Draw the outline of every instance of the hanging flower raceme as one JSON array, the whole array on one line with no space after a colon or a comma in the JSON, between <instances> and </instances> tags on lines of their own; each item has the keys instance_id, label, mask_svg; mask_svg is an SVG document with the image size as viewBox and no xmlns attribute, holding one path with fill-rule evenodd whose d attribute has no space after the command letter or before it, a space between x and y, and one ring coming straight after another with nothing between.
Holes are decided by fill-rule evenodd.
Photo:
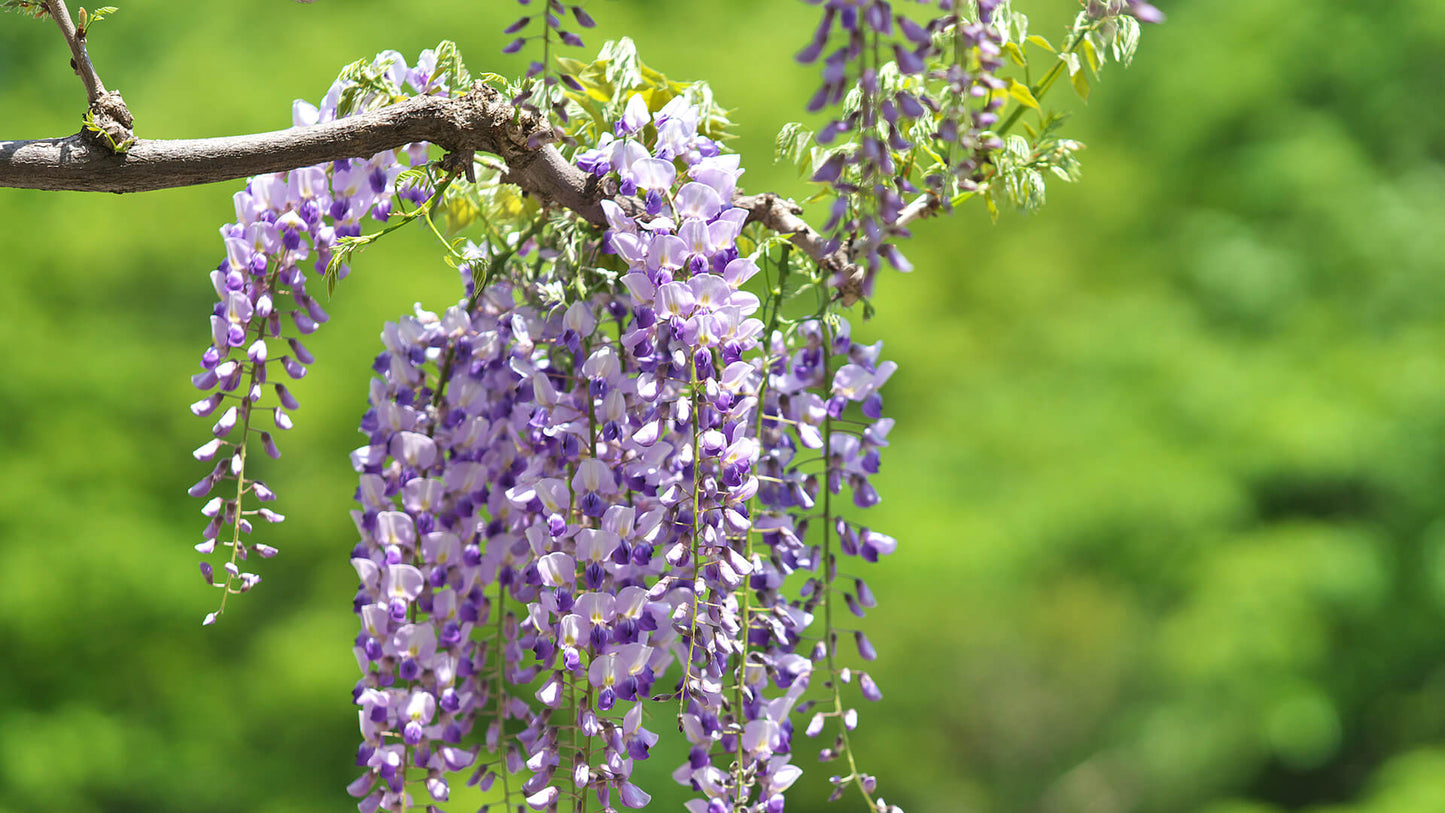
<instances>
[{"instance_id":1,"label":"hanging flower raceme","mask_svg":"<svg viewBox=\"0 0 1445 813\"><path fill-rule=\"evenodd\" d=\"M364 813L446 803L459 779L534 810L644 808L652 798L632 777L658 741L647 716L675 722L688 754L672 776L694 792L689 811L777 813L801 769L793 764L795 721L838 719L841 752L856 718L837 687L854 681L870 699L879 693L869 676L843 666L834 650L840 634L852 634L865 661L875 655L865 636L833 626L837 605L860 614L874 602L862 579L843 580L842 557L876 561L893 540L852 522L832 499L847 489L856 508L879 501L871 483L889 427L878 392L894 367L848 337L846 324L830 315L796 324L782 317L778 290L765 302L748 288L771 248L742 235L748 211L732 205L743 169L706 131L707 114L686 94L625 97L597 143L573 156L613 196L602 203L608 226L601 234L548 222L456 250L465 298L439 313L422 309L385 326L353 464L358 476L351 564L356 573L358 776L348 789ZM214 467L191 491L208 500L202 553L231 548L223 579L208 561L201 570L229 596L260 581L241 566L250 554L273 555L274 548L251 539L254 522L281 520L247 456L254 447L277 457L273 433L289 428L297 402L286 385L315 361L301 341L328 318L314 297L318 277L341 278L366 218L385 221L431 195L400 176L427 160L424 144L253 180L236 197L237 222L222 228L228 256L212 276L218 298L193 411L214 418L213 439L195 452ZM409 94L443 93L463 71L449 51L426 52L413 69L392 51L347 69L319 106L296 103L294 123L307 126ZM611 270L569 294L587 252ZM871 776L840 777L858 785L876 810Z\"/></svg>"},{"instance_id":2,"label":"hanging flower raceme","mask_svg":"<svg viewBox=\"0 0 1445 813\"><path fill-rule=\"evenodd\" d=\"M221 228L227 256L210 277L219 300L211 316L211 344L201 356L202 371L192 377L193 385L207 395L190 406L196 416L215 417L211 440L194 451L196 459L214 463L212 470L189 489L192 496L208 498L202 511L208 520L196 550L208 556L223 548L222 575L208 559L200 564L204 578L223 590L220 607L204 619L213 624L231 594L248 592L261 577L241 569L250 555L273 556L276 548L262 542L247 541L255 522L278 523L283 516L265 506L276 494L255 476L247 456L257 448L273 459L280 455L273 433L292 428L291 412L300 406L285 382L303 377L314 358L302 341L329 318L315 297L315 283L325 271L340 236L359 235L364 218L386 219L397 191L395 181L406 165L425 161L425 145L414 145L404 150L254 178L235 197L236 221ZM403 85L415 92L435 92L425 53L418 69L409 71L399 55L388 51L377 58L374 69L400 93ZM338 78L319 107L298 100L292 113L296 127L335 119L339 101L356 83ZM401 191L416 201L425 197L419 189ZM354 101L353 111L364 105L365 98Z\"/></svg>"},{"instance_id":3,"label":"hanging flower raceme","mask_svg":"<svg viewBox=\"0 0 1445 813\"><path fill-rule=\"evenodd\" d=\"M1007 84L996 75L1002 66L1003 40L992 15L1000 0L978 0L975 19L967 19L953 0L938 0L939 15L921 23L885 0L828 0L813 38L796 58L807 65L823 59L822 83L807 105L811 112L837 108L840 113L817 133L817 143L828 146L841 136L852 143L849 148L833 150L812 175L814 181L830 184L837 195L825 230L862 262L867 272L859 293L870 296L881 258L903 272L912 268L893 243L909 234L900 221L906 198L921 191L895 158L921 140L933 143L930 154L944 162L944 171L922 179L929 190L946 202L958 188L970 189L982 154L1002 144L987 132L995 123ZM879 59L880 52L894 57L887 65ZM831 42L837 46L824 55Z\"/></svg>"},{"instance_id":4,"label":"hanging flower raceme","mask_svg":"<svg viewBox=\"0 0 1445 813\"><path fill-rule=\"evenodd\" d=\"M1059 46L1028 32L1028 19L1001 0L920 0L912 5L881 0L809 0L823 9L812 39L795 57L803 64L821 63L821 83L807 105L811 112L831 111L833 117L812 139L821 149L813 150L789 135L795 158L806 158L813 181L831 186L835 199L824 231L866 270L860 283L837 278L846 295L870 296L882 259L902 272L912 268L897 246L912 219L998 187L999 197L1028 209L1043 201L1043 169L1071 180L1078 172L1072 154L1079 144L1053 136L1059 119L1042 111L1038 98L1064 74L1085 98L1090 86L1084 63L1096 74L1108 51L1125 63L1132 55L1139 22L1162 23L1163 13L1145 0L1087 0ZM1006 61L1029 68L1025 47L1036 48L1045 67L1032 85L1007 76ZM1026 109L1041 112L1039 126L1010 146L1004 138ZM1005 104L1014 108L1001 122Z\"/></svg>"}]
</instances>

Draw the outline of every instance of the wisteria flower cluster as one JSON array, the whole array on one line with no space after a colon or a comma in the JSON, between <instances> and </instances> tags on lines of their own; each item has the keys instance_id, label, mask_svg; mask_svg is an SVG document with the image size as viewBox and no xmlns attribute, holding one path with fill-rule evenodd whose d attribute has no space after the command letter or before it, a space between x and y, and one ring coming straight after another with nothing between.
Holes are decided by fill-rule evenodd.
<instances>
[{"instance_id":1,"label":"wisteria flower cluster","mask_svg":"<svg viewBox=\"0 0 1445 813\"><path fill-rule=\"evenodd\" d=\"M208 499L201 511L207 520L197 551L209 557L222 547L222 575L208 559L200 563L205 580L223 590L219 608L204 619L209 625L224 611L228 595L250 591L262 577L240 568L252 553L268 558L276 554L274 546L248 540L256 522L279 523L284 516L262 504L275 500L275 493L255 475L247 455L257 445L272 459L281 456L272 433L292 428L291 413L300 406L284 382L303 377L314 358L302 341L329 318L314 292L315 281L326 271L339 240L361 234L364 219L387 220L398 194L418 203L427 196L419 187L396 188L396 179L406 166L426 161L425 144L374 156L256 177L234 196L237 220L221 228L227 256L210 277L219 300L210 317L211 341L191 382L206 395L190 406L196 416L216 416L211 439L193 452L195 459L214 463L213 469L189 489L192 496ZM436 51L426 51L411 69L397 52L380 53L370 67L397 93L441 93L435 77ZM298 100L293 110L293 124L300 127L336 119L340 101L356 83L339 78L318 107ZM364 107L366 99L356 99L352 111Z\"/></svg>"},{"instance_id":2,"label":"wisteria flower cluster","mask_svg":"<svg viewBox=\"0 0 1445 813\"><path fill-rule=\"evenodd\" d=\"M407 223L443 215L451 228L481 225L476 242L443 237L448 262L462 273L463 299L438 313L424 308L385 326L356 451L355 592L359 776L347 787L363 811L439 810L461 780L507 810L642 809L652 800L633 772L674 725L687 754L671 775L690 792L689 813L782 813L808 743L836 765L834 799L854 787L873 813L898 813L856 761L857 700L882 699L867 666L878 654L865 632L844 625L876 604L861 571L896 549L895 539L858 521L881 497L873 485L893 422L884 416L882 388L896 369L877 344L856 342L839 306L868 293L881 259L908 270L894 243L914 217L973 195L1041 198L1044 171L1073 178L1076 143L1052 136L1061 118L1045 114L1029 139L1005 133L1065 73L1080 94L1108 48L1122 62L1132 55L1138 24L1160 16L1143 0L1088 0L1060 50L1034 35L1006 0L928 0L939 15L919 22L881 0L824 0L823 21L799 60L825 63L813 108L841 111L816 139L800 125L785 126L778 147L837 196L828 225L832 246L770 195L740 196L741 159L723 148L727 118L704 83L680 84L641 64L629 39L606 44L593 64L558 58L563 74L549 73L548 43L581 44L562 24L593 25L581 6L542 0L507 31L517 35L539 18L543 57L518 84L501 83L519 115L545 112L549 125L524 146L579 177L588 202L566 210L510 186L511 158L457 151L435 162L424 144L253 179L235 198L237 221L222 228L227 257L211 275L218 298L192 411L215 420L211 439L193 454L214 466L190 491L207 500L202 544L204 578L227 598L261 580L243 567L250 555L275 555L253 526L281 520L248 452L280 456L273 433L290 428L297 401L281 379L302 377L314 360L301 341L328 318L314 290L345 277L354 251ZM473 87L454 45L444 42L410 67L395 51L347 66L319 106L297 101L293 121L300 128L423 94L458 95ZM1022 42L1050 51L1054 65L1031 86L1002 75L1005 59L1026 66Z\"/></svg>"},{"instance_id":3,"label":"wisteria flower cluster","mask_svg":"<svg viewBox=\"0 0 1445 813\"><path fill-rule=\"evenodd\" d=\"M895 163L895 152L912 148L914 140L929 139L944 159L942 168L926 177L927 187L936 194L950 194L945 185L970 187L982 153L1001 145L988 131L997 121L1006 85L997 74L1002 65L1003 40L992 15L1000 0L978 0L974 21L962 16L954 0L940 0L941 15L922 25L884 0L828 0L811 42L796 57L805 64L823 60L822 83L807 106L814 113L833 106L843 111L816 134L818 143L826 145L843 135L851 140L851 149L834 151L813 174L813 180L832 185L837 193L826 228L863 260L870 271L863 292L869 294L882 257L901 271L912 267L891 241L908 234L900 220L907 198L921 191Z\"/></svg>"},{"instance_id":4,"label":"wisteria flower cluster","mask_svg":"<svg viewBox=\"0 0 1445 813\"><path fill-rule=\"evenodd\" d=\"M869 296L882 259L903 272L912 268L895 243L908 236L907 223L915 217L986 189L994 169L990 157L1004 148L1002 137L1017 119L999 120L1006 103L1015 102L1017 112L1038 106L1037 96L1052 83L1060 66L1067 65L1072 76L1082 70L1076 51L1090 35L1099 42L1116 37L1121 15L1147 22L1162 22L1163 14L1144 0L1088 0L1059 52L1041 37L1027 37L1027 21L1003 0L918 0L914 5L931 7L930 16L898 9L888 0L808 0L823 10L811 40L795 57L802 64L822 62L821 83L808 103L808 111L836 110L834 117L816 133L815 142L826 147L812 172L813 181L831 186L835 197L825 231L867 268L860 294ZM1007 57L1024 66L1024 43L1040 45L1061 62L1033 89L1003 75ZM1102 50L1089 43L1090 55Z\"/></svg>"},{"instance_id":5,"label":"wisteria flower cluster","mask_svg":"<svg viewBox=\"0 0 1445 813\"><path fill-rule=\"evenodd\" d=\"M356 657L363 673L354 694L361 716L360 776L351 788L363 811L405 809L420 782L434 803L448 800L455 778L502 791L506 807L643 808L651 796L631 779L635 761L647 758L659 735L643 723L664 718L681 730L690 752L673 777L696 793L691 813L783 810L783 795L802 772L792 760L797 719L809 737L835 731L822 755L853 760L847 737L858 721L850 698L882 696L868 674L844 666L832 613L841 605L859 615L874 601L863 580L843 577L845 559L869 563L894 550L892 538L844 519L839 497L866 508L879 500L870 484L889 430L879 389L895 368L833 317L788 323L746 287L761 259L738 250L746 212L731 205L742 168L698 129L698 112L680 95L653 112L634 94L611 135L577 156L579 165L619 188L623 203L604 201L609 223L601 246L626 266L617 283L567 305L544 301L545 277L567 272L539 240L475 247L463 272L468 298L440 314L422 310L386 327L355 465L360 477L352 564L358 573ZM834 783L862 788L872 810L894 809L877 797L873 778L852 768ZM478 280L471 271L498 258L519 258L511 278ZM858 654L871 661L873 645L856 632Z\"/></svg>"}]
</instances>

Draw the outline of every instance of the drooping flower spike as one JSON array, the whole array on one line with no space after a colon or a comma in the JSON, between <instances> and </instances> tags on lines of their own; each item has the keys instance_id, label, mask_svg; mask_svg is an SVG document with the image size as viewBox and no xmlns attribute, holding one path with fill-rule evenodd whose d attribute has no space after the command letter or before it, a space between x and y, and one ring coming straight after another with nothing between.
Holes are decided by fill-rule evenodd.
<instances>
[{"instance_id":1,"label":"drooping flower spike","mask_svg":"<svg viewBox=\"0 0 1445 813\"><path fill-rule=\"evenodd\" d=\"M652 112L628 99L626 117L600 145L578 153L578 163L637 199L640 217L604 201L609 224L598 245L621 263L616 282L568 303L549 298L550 281L569 271L536 240L471 246L474 262L502 270L479 289L466 266L467 298L440 314L421 310L386 327L363 430L368 442L352 455L359 476L353 568L358 572L356 657L363 673L354 693L361 715L360 775L350 788L364 812L444 801L457 778L493 789L532 809L642 808L651 796L631 779L634 761L648 758L659 736L643 721L671 718L690 750L673 777L697 794L688 810L777 810L798 775L793 734L821 701L828 710L852 699L826 688L850 681L876 699L876 685L813 640L837 641L839 631L817 625L835 606L872 604L863 581L839 581L839 553L876 561L884 538L817 507L819 493L850 491L860 507L878 502L869 482L888 432L878 391L893 369L873 347L854 346L836 318L767 331L762 299L746 289L764 259L738 249L745 214L731 205L742 168L698 130L699 112L677 98ZM841 707L819 719L852 725L857 713ZM879 810L870 776L848 776ZM873 646L849 630L867 659Z\"/></svg>"},{"instance_id":2,"label":"drooping flower spike","mask_svg":"<svg viewBox=\"0 0 1445 813\"><path fill-rule=\"evenodd\" d=\"M191 383L205 395L190 406L195 416L215 417L211 439L193 452L194 458L214 465L190 490L192 496L208 499L201 511L207 519L197 551L207 556L221 552L220 573L210 559L201 562L202 576L223 591L219 607L204 618L211 624L224 611L229 595L250 591L262 577L243 569L252 553L268 559L277 552L271 545L250 539L257 523L279 523L284 517L265 505L276 499L273 491L257 477L253 452L258 449L273 459L281 455L273 434L292 428L291 413L300 406L285 382L303 378L314 359L303 341L329 318L317 299L315 286L327 267L340 237L359 235L365 218L385 220L398 193L418 201L426 196L419 188L396 189L396 179L406 166L426 161L424 144L372 156L252 178L234 197L236 221L221 228L227 256L210 276L219 301L210 316L211 339ZM409 69L398 53L385 51L373 63L374 74L389 85L392 94L443 92L433 78L434 52L424 52L416 69ZM319 107L298 100L292 111L295 127L307 126L337 118L339 103L357 82L343 78L334 83ZM365 107L365 98L353 100L350 113Z\"/></svg>"}]
</instances>

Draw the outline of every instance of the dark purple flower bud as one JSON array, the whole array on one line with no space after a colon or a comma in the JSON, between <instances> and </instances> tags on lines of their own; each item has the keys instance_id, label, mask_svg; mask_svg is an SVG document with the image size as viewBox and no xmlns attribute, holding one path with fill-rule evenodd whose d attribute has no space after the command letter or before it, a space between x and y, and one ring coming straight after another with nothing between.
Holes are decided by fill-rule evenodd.
<instances>
[{"instance_id":1,"label":"dark purple flower bud","mask_svg":"<svg viewBox=\"0 0 1445 813\"><path fill-rule=\"evenodd\" d=\"M898 271L906 273L912 271L913 267L911 263L899 251L896 246L890 243L881 247L878 252Z\"/></svg>"},{"instance_id":2,"label":"dark purple flower bud","mask_svg":"<svg viewBox=\"0 0 1445 813\"><path fill-rule=\"evenodd\" d=\"M707 380L713 377L714 373L713 359L710 348L703 347L696 351L693 358L694 366L698 380Z\"/></svg>"},{"instance_id":3,"label":"dark purple flower bud","mask_svg":"<svg viewBox=\"0 0 1445 813\"><path fill-rule=\"evenodd\" d=\"M600 590L606 576L606 572L601 563L593 562L588 564L584 571L584 582L589 590Z\"/></svg>"},{"instance_id":4,"label":"dark purple flower bud","mask_svg":"<svg viewBox=\"0 0 1445 813\"><path fill-rule=\"evenodd\" d=\"M213 427L213 435L218 438L223 437L235 428L239 417L239 413L237 408L233 406L227 409Z\"/></svg>"},{"instance_id":5,"label":"dark purple flower bud","mask_svg":"<svg viewBox=\"0 0 1445 813\"><path fill-rule=\"evenodd\" d=\"M190 405L190 409L194 415L201 417L210 416L219 405L224 397L221 393L215 393Z\"/></svg>"},{"instance_id":6,"label":"dark purple flower bud","mask_svg":"<svg viewBox=\"0 0 1445 813\"><path fill-rule=\"evenodd\" d=\"M811 64L817 60L826 44L826 31L823 37L814 39L809 45L795 55L795 60L802 64Z\"/></svg>"},{"instance_id":7,"label":"dark purple flower bud","mask_svg":"<svg viewBox=\"0 0 1445 813\"><path fill-rule=\"evenodd\" d=\"M291 337L288 341L296 358L303 364L313 364L315 360L314 356L304 347L299 340ZM287 407L293 409L296 407Z\"/></svg>"},{"instance_id":8,"label":"dark purple flower bud","mask_svg":"<svg viewBox=\"0 0 1445 813\"><path fill-rule=\"evenodd\" d=\"M904 37L918 45L926 46L931 43L931 37L927 29L900 13L895 18Z\"/></svg>"},{"instance_id":9,"label":"dark purple flower bud","mask_svg":"<svg viewBox=\"0 0 1445 813\"><path fill-rule=\"evenodd\" d=\"M818 90L810 99L806 107L806 111L814 113L821 111L827 104L829 96L829 87L825 85ZM823 140L823 134L826 130L819 133L815 138L819 144L825 144L830 143L831 138L827 141Z\"/></svg>"},{"instance_id":10,"label":"dark purple flower bud","mask_svg":"<svg viewBox=\"0 0 1445 813\"><path fill-rule=\"evenodd\" d=\"M813 175L810 180L819 183L833 183L839 179L847 158L839 152L829 156Z\"/></svg>"},{"instance_id":11,"label":"dark purple flower bud","mask_svg":"<svg viewBox=\"0 0 1445 813\"><path fill-rule=\"evenodd\" d=\"M421 665L413 658L408 657L404 659L398 669L398 677L404 680L414 680L421 675ZM399 621L403 619L394 619Z\"/></svg>"},{"instance_id":12,"label":"dark purple flower bud","mask_svg":"<svg viewBox=\"0 0 1445 813\"><path fill-rule=\"evenodd\" d=\"M514 34L526 27L531 19L529 16L522 16L513 23L503 30L503 33L509 35Z\"/></svg>"},{"instance_id":13,"label":"dark purple flower bud","mask_svg":"<svg viewBox=\"0 0 1445 813\"><path fill-rule=\"evenodd\" d=\"M859 688L864 698L870 701L877 701L882 699L882 695L881 691L875 682L867 672L859 672Z\"/></svg>"},{"instance_id":14,"label":"dark purple flower bud","mask_svg":"<svg viewBox=\"0 0 1445 813\"><path fill-rule=\"evenodd\" d=\"M895 43L892 48L896 63L901 72L908 75L923 73L927 67L925 62L918 53L904 48Z\"/></svg>"},{"instance_id":15,"label":"dark purple flower bud","mask_svg":"<svg viewBox=\"0 0 1445 813\"><path fill-rule=\"evenodd\" d=\"M293 379L298 379L302 378L306 375L307 371L306 367L289 355L281 357L280 361L287 374Z\"/></svg>"},{"instance_id":16,"label":"dark purple flower bud","mask_svg":"<svg viewBox=\"0 0 1445 813\"><path fill-rule=\"evenodd\" d=\"M856 644L860 655L864 660L871 661L876 660L877 654L873 646L865 634L861 631L855 631L854 635Z\"/></svg>"},{"instance_id":17,"label":"dark purple flower bud","mask_svg":"<svg viewBox=\"0 0 1445 813\"><path fill-rule=\"evenodd\" d=\"M631 560L633 564L642 567L650 564L654 550L654 546L645 542L636 544L632 551ZM651 620L650 616L644 616L640 626L650 622Z\"/></svg>"},{"instance_id":18,"label":"dark purple flower bud","mask_svg":"<svg viewBox=\"0 0 1445 813\"><path fill-rule=\"evenodd\" d=\"M507 44L502 50L502 53L510 54L515 53L521 50L525 43L525 38L519 37Z\"/></svg>"},{"instance_id":19,"label":"dark purple flower bud","mask_svg":"<svg viewBox=\"0 0 1445 813\"><path fill-rule=\"evenodd\" d=\"M594 19L583 9L577 5L572 5L570 9L578 25L583 28L593 28L596 24Z\"/></svg>"}]
</instances>

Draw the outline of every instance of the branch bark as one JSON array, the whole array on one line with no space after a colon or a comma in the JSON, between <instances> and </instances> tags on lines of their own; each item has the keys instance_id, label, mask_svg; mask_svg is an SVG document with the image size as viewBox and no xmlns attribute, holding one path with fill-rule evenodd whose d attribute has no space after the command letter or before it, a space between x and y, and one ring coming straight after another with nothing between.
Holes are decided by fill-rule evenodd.
<instances>
[{"instance_id":1,"label":"branch bark","mask_svg":"<svg viewBox=\"0 0 1445 813\"><path fill-rule=\"evenodd\" d=\"M82 135L52 139L0 142L0 187L126 193L196 185L289 170L342 159L364 158L414 142L430 142L452 153L486 152L500 157L507 166L506 180L540 199L567 208L598 227L607 225L600 202L606 195L597 178L568 162L550 142L555 138L545 121L515 107L498 91L480 83L460 98L418 96L378 110L307 127L240 136L187 140L136 139L125 153L113 153ZM734 204L749 210L749 219L788 237L798 248L833 275L842 300L849 305L860 297L863 273L842 250L829 251L825 238L800 218L801 206L771 193L736 197ZM615 199L630 214L640 213L641 205L633 198Z\"/></svg>"}]
</instances>

